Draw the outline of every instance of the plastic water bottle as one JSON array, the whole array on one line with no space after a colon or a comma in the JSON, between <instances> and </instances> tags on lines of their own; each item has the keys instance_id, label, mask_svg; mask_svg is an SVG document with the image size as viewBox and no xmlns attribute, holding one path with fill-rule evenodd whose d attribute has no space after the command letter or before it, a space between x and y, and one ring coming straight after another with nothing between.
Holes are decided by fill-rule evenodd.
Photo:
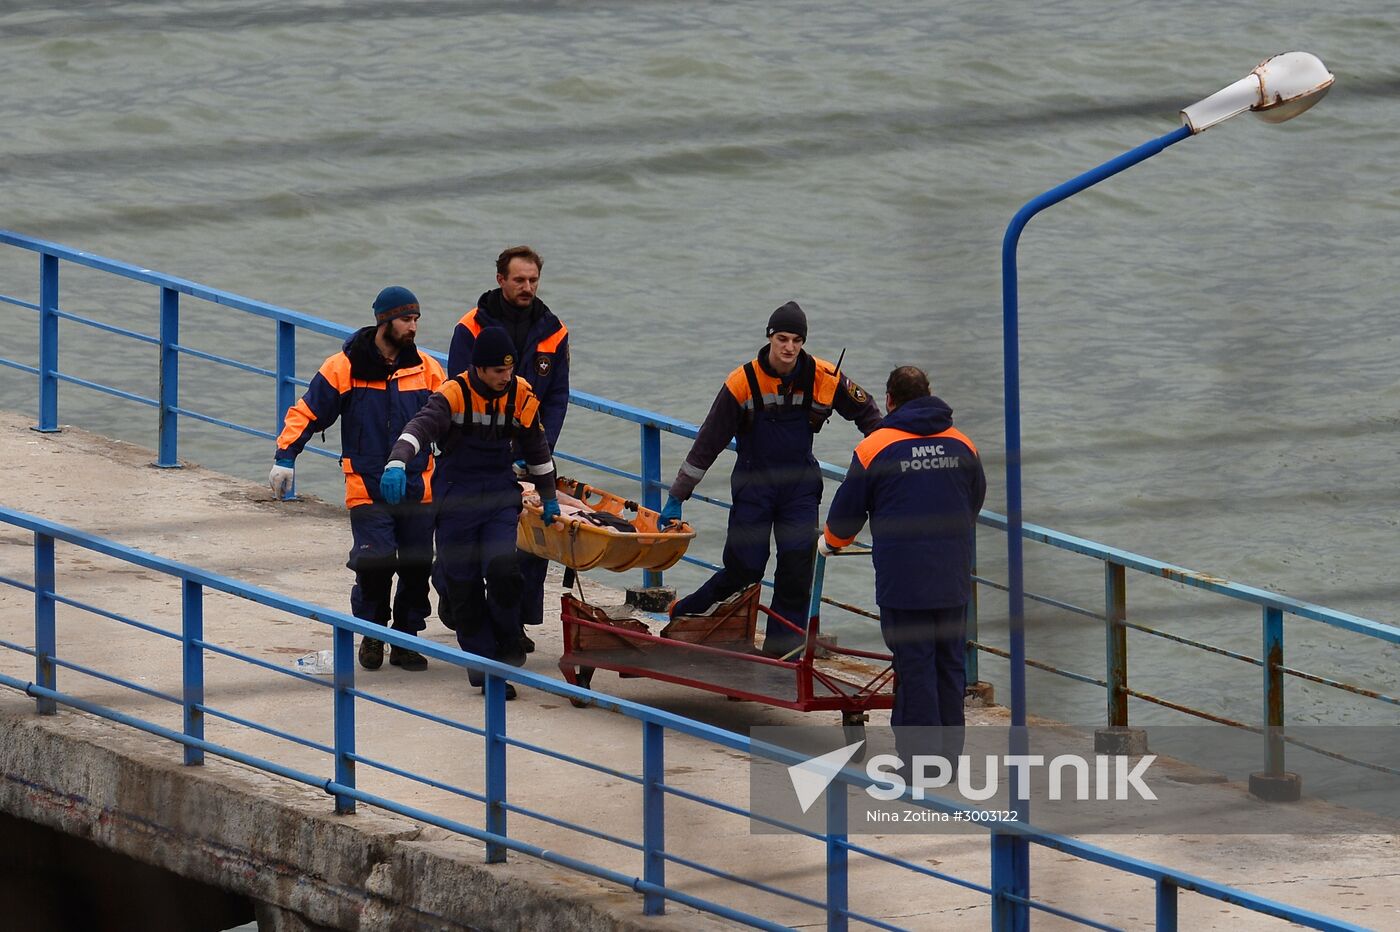
<instances>
[{"instance_id":1,"label":"plastic water bottle","mask_svg":"<svg viewBox=\"0 0 1400 932\"><path fill-rule=\"evenodd\" d=\"M293 666L299 672L312 675L332 675L334 671L333 651L329 649L310 652L295 659Z\"/></svg>"}]
</instances>

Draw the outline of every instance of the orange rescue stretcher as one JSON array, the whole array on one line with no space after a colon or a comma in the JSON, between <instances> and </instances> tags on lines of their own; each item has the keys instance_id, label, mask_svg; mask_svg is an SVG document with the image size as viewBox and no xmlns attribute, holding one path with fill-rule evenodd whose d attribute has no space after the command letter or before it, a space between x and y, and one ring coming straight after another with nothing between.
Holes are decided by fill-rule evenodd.
<instances>
[{"instance_id":1,"label":"orange rescue stretcher","mask_svg":"<svg viewBox=\"0 0 1400 932\"><path fill-rule=\"evenodd\" d=\"M677 616L655 632L645 619L615 616L566 592L561 598L561 614L565 647L558 665L568 683L589 689L595 669L613 670L623 677L651 678L713 692L741 701L752 701L800 711L840 711L848 742L862 739L869 710L893 708L894 673L890 654L818 643L820 583L813 593L811 616L802 647L781 658L763 655L755 643L756 622L760 612L785 624L791 624L759 603L759 585L753 585L702 616ZM576 707L588 705L580 700L571 700Z\"/></svg>"},{"instance_id":2,"label":"orange rescue stretcher","mask_svg":"<svg viewBox=\"0 0 1400 932\"><path fill-rule=\"evenodd\" d=\"M518 548L579 571L597 568L618 571L634 569L663 570L672 566L683 556L696 534L690 525L683 522L661 531L658 526L659 513L613 494L565 477L556 479L556 495L560 504L562 520L545 527L539 497L532 483L521 481L523 508L518 522L517 543Z\"/></svg>"}]
</instances>

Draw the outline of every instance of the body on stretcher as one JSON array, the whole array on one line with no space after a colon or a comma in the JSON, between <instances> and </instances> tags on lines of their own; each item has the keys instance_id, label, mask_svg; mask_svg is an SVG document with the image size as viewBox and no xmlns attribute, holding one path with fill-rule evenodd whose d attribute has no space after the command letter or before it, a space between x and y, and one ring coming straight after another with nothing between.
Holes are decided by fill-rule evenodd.
<instances>
[{"instance_id":1,"label":"body on stretcher","mask_svg":"<svg viewBox=\"0 0 1400 932\"><path fill-rule=\"evenodd\" d=\"M577 570L598 568L619 571L634 569L663 570L673 566L684 554L696 534L688 523L674 524L664 530L658 528L659 513L613 494L565 477L556 479L556 495L560 505L560 520L547 526L543 523L540 499L532 483L521 480L523 508L518 523L517 548Z\"/></svg>"}]
</instances>

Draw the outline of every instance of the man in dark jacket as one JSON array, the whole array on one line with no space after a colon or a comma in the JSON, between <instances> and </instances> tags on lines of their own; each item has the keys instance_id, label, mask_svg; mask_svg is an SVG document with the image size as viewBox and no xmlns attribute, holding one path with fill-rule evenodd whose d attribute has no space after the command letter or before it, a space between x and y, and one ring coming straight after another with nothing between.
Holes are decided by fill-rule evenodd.
<instances>
[{"instance_id":1,"label":"man in dark jacket","mask_svg":"<svg viewBox=\"0 0 1400 932\"><path fill-rule=\"evenodd\" d=\"M379 481L390 447L409 421L445 379L441 366L431 357L419 354L414 341L420 313L419 302L409 289L393 285L382 290L373 303L376 324L362 328L345 341L342 351L325 360L300 400L287 411L268 481L277 499L291 493L295 460L313 434L328 429L341 417L342 466L353 541L347 565L357 576L351 592L352 614L383 626L393 619L392 629L412 634L422 631L429 611L428 582L432 559L431 454L425 449L407 464L408 486L404 505L387 505L379 495ZM383 641L365 637L359 649L359 663L366 669L378 669L383 663ZM426 659L416 651L392 647L389 663L413 671L426 669ZM398 573L398 591L390 603L394 573Z\"/></svg>"},{"instance_id":2,"label":"man in dark jacket","mask_svg":"<svg viewBox=\"0 0 1400 932\"><path fill-rule=\"evenodd\" d=\"M754 360L732 371L717 396L672 485L660 518L663 525L682 519L682 505L730 440L737 437L737 458L731 478L732 502L721 570L695 592L672 605L672 616L703 614L728 597L762 580L768 559L770 535L776 540L777 558L771 609L794 627L768 619L762 651L769 656L784 656L801 647L807 623L819 508L823 487L819 465L813 454L813 437L835 410L867 435L880 420L877 407L864 391L829 362L809 355L803 348L807 334L807 317L795 301L774 310L767 325L768 342Z\"/></svg>"},{"instance_id":3,"label":"man in dark jacket","mask_svg":"<svg viewBox=\"0 0 1400 932\"><path fill-rule=\"evenodd\" d=\"M522 500L512 463L518 451L540 495L546 525L559 516L552 460L540 419L541 405L524 379L514 376L515 350L504 328L487 327L477 335L469 369L444 382L395 440L379 486L386 501L398 501L407 483L406 465L435 443L442 449L433 483L438 507L437 544L458 644L465 651L515 665L526 662L520 639L519 603L522 586L515 543ZM474 671L469 676L474 685L482 685L482 675ZM514 698L514 688L507 688L507 698Z\"/></svg>"},{"instance_id":4,"label":"man in dark jacket","mask_svg":"<svg viewBox=\"0 0 1400 932\"><path fill-rule=\"evenodd\" d=\"M522 245L506 249L496 258L496 288L481 295L477 303L455 326L449 350L448 372L454 376L469 368L476 339L484 327L504 328L517 352L515 373L529 384L540 405L540 419L551 453L555 449L568 407L570 351L568 330L537 295L543 260L531 247ZM549 561L522 550L518 556L523 582L520 610L522 625L542 624L544 585ZM434 576L442 596L441 573ZM483 606L478 598L473 600L478 611ZM517 450L517 468L524 456ZM528 650L534 644L522 636Z\"/></svg>"},{"instance_id":5,"label":"man in dark jacket","mask_svg":"<svg viewBox=\"0 0 1400 932\"><path fill-rule=\"evenodd\" d=\"M896 743L906 764L914 752L941 754L955 766L963 745L966 629L966 612L971 593L975 521L984 501L987 481L974 443L952 426L952 408L931 393L926 373L914 367L900 367L891 372L887 383L886 416L856 449L846 477L833 499L824 531L824 546L828 551L849 545L869 518L882 634L894 657L896 685L891 724L896 727ZM937 741L929 742L923 734L901 738L899 726L941 726Z\"/></svg>"}]
</instances>

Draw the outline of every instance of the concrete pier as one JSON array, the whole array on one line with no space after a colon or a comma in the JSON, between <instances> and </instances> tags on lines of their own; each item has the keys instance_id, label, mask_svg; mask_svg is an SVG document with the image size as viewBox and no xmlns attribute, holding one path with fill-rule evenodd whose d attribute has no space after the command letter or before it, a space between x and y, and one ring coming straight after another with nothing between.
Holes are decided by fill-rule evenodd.
<instances>
[{"instance_id":1,"label":"concrete pier","mask_svg":"<svg viewBox=\"0 0 1400 932\"><path fill-rule=\"evenodd\" d=\"M41 718L26 695L0 688L0 812L86 839L150 865L253 899L263 929L703 929L729 926L718 918L670 904L664 917L644 917L639 894L515 853L503 864L485 864L483 846L472 839L364 805L352 816L335 816L332 798L313 788L213 756L201 767L185 767L176 744L68 708ZM338 503L274 501L266 486L199 468L155 469L152 452L74 429L39 435L26 418L0 412L4 505L318 604L348 608L348 520ZM1307 835L1115 836L1089 839L1105 847L1366 926L1386 929L1400 922L1400 839L1359 816L1305 799L1297 804L1333 831ZM822 896L824 852L816 843L750 834L746 821L675 803L668 811L668 848L737 873ZM638 840L641 836L639 794L629 783L512 748L510 802ZM638 772L641 733L633 720L597 709L575 709L559 697L524 688L507 710L512 737ZM208 705L329 744L331 691L213 656L206 669ZM478 790L483 786L480 740L361 701L358 726L359 753ZM67 606L58 607L58 653L171 695L179 693L180 653L176 643ZM1058 906L1128 929L1151 926L1155 906L1150 882L1032 846L1034 895ZM984 894L929 879L916 881L853 863L851 905L893 924L913 928L986 929L991 909ZM179 630L180 587L159 574L60 544L58 591L167 629ZM302 654L331 646L328 627L218 595L206 606L206 638L285 667ZM835 715L807 716L643 679L623 679L600 670L593 687L738 731L757 725L834 723ZM425 672L357 671L358 687L465 722L480 724L484 702L459 669L434 661ZM677 737L667 740L667 782L709 796L747 801L748 762L737 753ZM986 837L868 836L862 842L982 884L988 880ZM640 875L638 854L513 813L509 831L528 842ZM329 756L210 716L208 739L330 777ZM361 766L359 787L482 826L482 804ZM59 689L179 729L179 706L62 669ZM1183 892L1181 929L1278 928L1278 921ZM1245 784L1203 782L1182 768L1182 787L1217 795L1221 811L1267 819L1269 805L1250 798ZM32 645L33 596L0 585L0 638ZM549 620L531 633L539 645L528 668L554 677L561 648L555 575L546 599ZM754 891L725 901L782 923L820 925L818 913ZM0 576L32 579L32 536L0 524ZM706 897L724 898L719 881L672 866L667 879ZM30 656L0 649L0 671L27 680L35 678ZM454 635L431 618L426 639L451 646ZM972 723L1001 721L1003 709L972 709ZM592 580L584 582L592 599L622 601ZM1062 920L1040 914L1035 928L1057 928Z\"/></svg>"}]
</instances>

